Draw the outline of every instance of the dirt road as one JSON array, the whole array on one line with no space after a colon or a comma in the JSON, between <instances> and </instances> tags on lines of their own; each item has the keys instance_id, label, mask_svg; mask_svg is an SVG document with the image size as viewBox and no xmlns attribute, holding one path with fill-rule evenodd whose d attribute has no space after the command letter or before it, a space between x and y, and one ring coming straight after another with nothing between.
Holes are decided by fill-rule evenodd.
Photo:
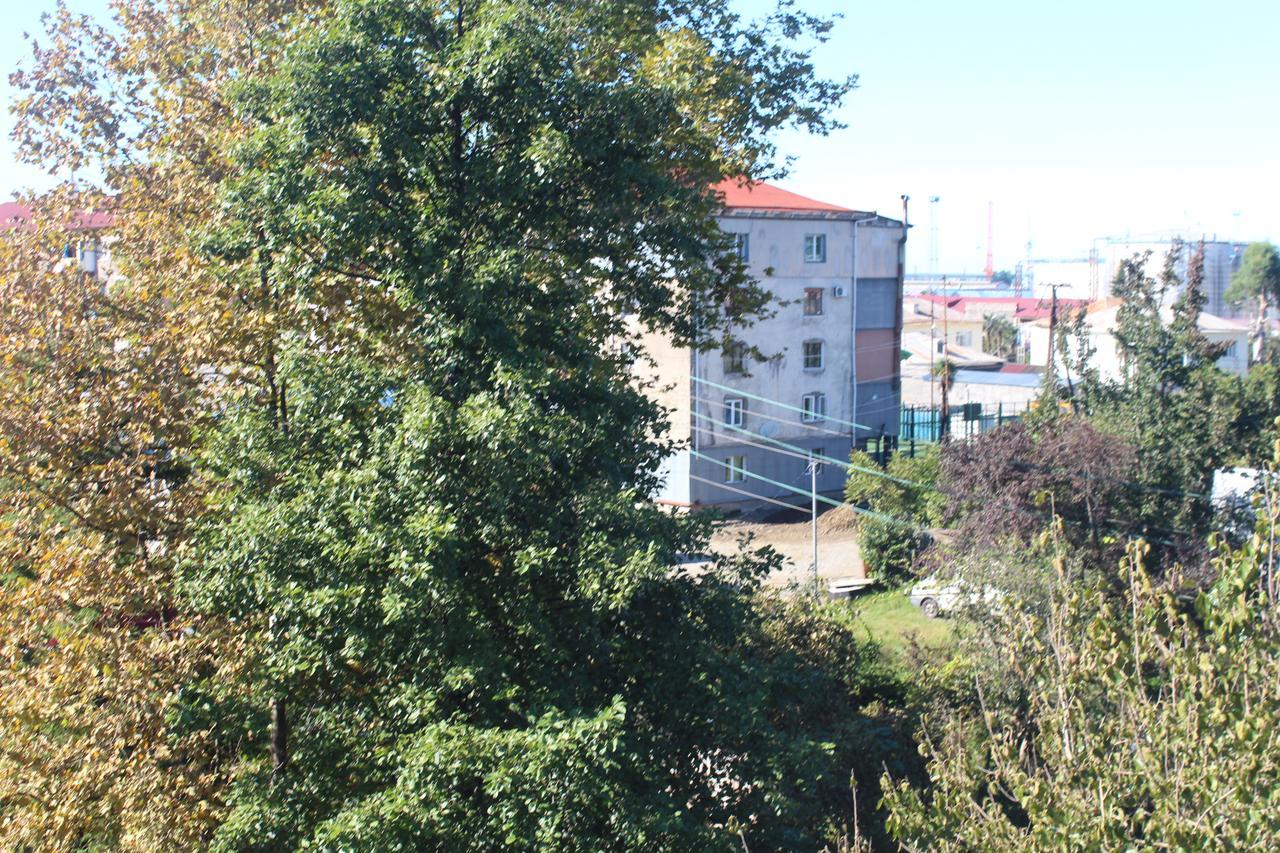
<instances>
[{"instance_id":1,"label":"dirt road","mask_svg":"<svg viewBox=\"0 0 1280 853\"><path fill-rule=\"evenodd\" d=\"M771 546L786 558L782 570L773 574L767 581L770 585L781 586L809 583L812 577L812 549L810 516L808 511L779 511L725 522L712 539L712 549L719 553L733 554L739 551L738 539L745 534L754 534L754 540L748 547L758 548L766 544ZM823 580L839 577L864 577L865 570L857 548L854 532L855 515L851 510L842 507L829 509L820 514L818 521L818 551L819 577Z\"/></svg>"}]
</instances>

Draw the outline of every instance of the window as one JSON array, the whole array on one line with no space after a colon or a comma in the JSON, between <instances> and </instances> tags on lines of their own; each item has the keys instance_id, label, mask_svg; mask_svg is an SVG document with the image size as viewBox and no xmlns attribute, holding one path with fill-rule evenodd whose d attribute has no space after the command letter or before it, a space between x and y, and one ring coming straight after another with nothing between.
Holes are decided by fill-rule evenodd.
<instances>
[{"instance_id":1,"label":"window","mask_svg":"<svg viewBox=\"0 0 1280 853\"><path fill-rule=\"evenodd\" d=\"M733 233L733 241L734 251L738 258L745 263L749 260L749 234L745 233Z\"/></svg>"},{"instance_id":2,"label":"window","mask_svg":"<svg viewBox=\"0 0 1280 853\"><path fill-rule=\"evenodd\" d=\"M802 399L802 409L801 420L804 422L814 422L823 420L825 417L825 395L819 392L812 392L804 395Z\"/></svg>"},{"instance_id":3,"label":"window","mask_svg":"<svg viewBox=\"0 0 1280 853\"><path fill-rule=\"evenodd\" d=\"M803 366L805 370L821 370L824 366L824 344L820 341L806 341L803 345Z\"/></svg>"},{"instance_id":4,"label":"window","mask_svg":"<svg viewBox=\"0 0 1280 853\"><path fill-rule=\"evenodd\" d=\"M810 234L805 236L804 241L804 258L805 262L814 263L826 262L826 234Z\"/></svg>"},{"instance_id":5,"label":"window","mask_svg":"<svg viewBox=\"0 0 1280 853\"><path fill-rule=\"evenodd\" d=\"M810 316L823 314L823 288L806 288L804 291L804 314Z\"/></svg>"},{"instance_id":6,"label":"window","mask_svg":"<svg viewBox=\"0 0 1280 853\"><path fill-rule=\"evenodd\" d=\"M723 475L725 483L740 483L745 481L745 457L741 455L732 455L725 458Z\"/></svg>"},{"instance_id":7,"label":"window","mask_svg":"<svg viewBox=\"0 0 1280 853\"><path fill-rule=\"evenodd\" d=\"M945 354L946 344L945 339L939 339L936 344L936 352L939 354Z\"/></svg>"},{"instance_id":8,"label":"window","mask_svg":"<svg viewBox=\"0 0 1280 853\"><path fill-rule=\"evenodd\" d=\"M810 466L816 467L816 473L821 474L824 467L820 460L826 456L825 449L821 447L813 448L808 451L808 462L806 466L806 472Z\"/></svg>"},{"instance_id":9,"label":"window","mask_svg":"<svg viewBox=\"0 0 1280 853\"><path fill-rule=\"evenodd\" d=\"M972 331L963 331L961 332L957 332L955 340L958 346L967 347L972 346Z\"/></svg>"},{"instance_id":10,"label":"window","mask_svg":"<svg viewBox=\"0 0 1280 853\"><path fill-rule=\"evenodd\" d=\"M723 355L723 368L725 374L740 374L745 373L746 349L745 345L737 342L726 345Z\"/></svg>"},{"instance_id":11,"label":"window","mask_svg":"<svg viewBox=\"0 0 1280 853\"><path fill-rule=\"evenodd\" d=\"M1233 341L1232 340L1223 352L1221 359L1229 359L1233 360L1237 358L1237 342Z\"/></svg>"},{"instance_id":12,"label":"window","mask_svg":"<svg viewBox=\"0 0 1280 853\"><path fill-rule=\"evenodd\" d=\"M724 423L729 426L736 427L742 427L744 422L744 399L726 399L724 402Z\"/></svg>"}]
</instances>

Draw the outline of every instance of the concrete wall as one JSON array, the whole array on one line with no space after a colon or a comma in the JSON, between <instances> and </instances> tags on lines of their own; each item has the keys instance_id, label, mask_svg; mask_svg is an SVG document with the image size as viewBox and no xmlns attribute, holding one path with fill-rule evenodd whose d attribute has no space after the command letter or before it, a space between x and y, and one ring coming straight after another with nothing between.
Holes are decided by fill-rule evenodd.
<instances>
[{"instance_id":1,"label":"concrete wall","mask_svg":"<svg viewBox=\"0 0 1280 853\"><path fill-rule=\"evenodd\" d=\"M949 404L954 408L967 403L980 403L993 408L1001 404L1011 407L1011 414L1037 398L1040 386L1019 386L957 381L949 393ZM927 374L911 374L903 376L903 404L927 408L931 402L931 386ZM932 388L932 406L940 406L940 390L935 382Z\"/></svg>"},{"instance_id":2,"label":"concrete wall","mask_svg":"<svg viewBox=\"0 0 1280 853\"><path fill-rule=\"evenodd\" d=\"M696 456L687 452L679 454L689 458L689 472L702 480L690 479L689 486L692 502L700 504L732 503L751 500L751 496L763 496L798 504L807 504L806 496L810 489L810 475L807 469L808 461L799 454L793 455L768 450L754 445L763 443L751 438L752 446L725 440L712 446L703 446ZM847 461L853 444L848 437L818 435L787 441L805 451L820 450L824 456ZM838 493L843 491L845 471L837 465L826 464L820 471L817 484L819 492ZM744 456L746 475L743 482L723 483L725 472L724 460L731 455ZM702 479L729 487L711 486Z\"/></svg>"}]
</instances>

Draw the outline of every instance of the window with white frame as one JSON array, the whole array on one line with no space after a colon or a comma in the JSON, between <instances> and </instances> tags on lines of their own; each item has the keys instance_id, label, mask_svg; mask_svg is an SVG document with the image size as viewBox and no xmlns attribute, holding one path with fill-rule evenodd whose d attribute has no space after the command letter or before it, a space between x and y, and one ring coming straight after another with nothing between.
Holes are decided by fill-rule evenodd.
<instances>
[{"instance_id":1,"label":"window with white frame","mask_svg":"<svg viewBox=\"0 0 1280 853\"><path fill-rule=\"evenodd\" d=\"M744 422L745 400L737 398L727 398L724 402L724 421L725 425L735 427L742 427Z\"/></svg>"},{"instance_id":2,"label":"window with white frame","mask_svg":"<svg viewBox=\"0 0 1280 853\"><path fill-rule=\"evenodd\" d=\"M738 258L745 263L749 260L749 234L745 233L733 233L733 241L734 251Z\"/></svg>"},{"instance_id":3,"label":"window with white frame","mask_svg":"<svg viewBox=\"0 0 1280 853\"><path fill-rule=\"evenodd\" d=\"M723 472L724 483L740 483L745 481L745 457L742 455L731 455L725 458Z\"/></svg>"},{"instance_id":4,"label":"window with white frame","mask_svg":"<svg viewBox=\"0 0 1280 853\"><path fill-rule=\"evenodd\" d=\"M807 234L804 238L804 261L810 263L821 263L826 261L826 234Z\"/></svg>"},{"instance_id":5,"label":"window with white frame","mask_svg":"<svg viewBox=\"0 0 1280 853\"><path fill-rule=\"evenodd\" d=\"M803 313L808 316L822 315L823 311L823 288L806 288L804 291L804 309Z\"/></svg>"},{"instance_id":6,"label":"window with white frame","mask_svg":"<svg viewBox=\"0 0 1280 853\"><path fill-rule=\"evenodd\" d=\"M826 410L825 394L819 392L811 392L802 396L801 421L809 423L820 421L825 418Z\"/></svg>"},{"instance_id":7,"label":"window with white frame","mask_svg":"<svg viewBox=\"0 0 1280 853\"><path fill-rule=\"evenodd\" d=\"M824 344L820 341L805 341L803 344L803 368L806 370L821 370L824 366Z\"/></svg>"},{"instance_id":8,"label":"window with white frame","mask_svg":"<svg viewBox=\"0 0 1280 853\"><path fill-rule=\"evenodd\" d=\"M1237 358L1238 349L1237 349L1237 341L1231 341L1225 349L1221 357L1222 359L1233 360Z\"/></svg>"},{"instance_id":9,"label":"window with white frame","mask_svg":"<svg viewBox=\"0 0 1280 853\"><path fill-rule=\"evenodd\" d=\"M958 346L967 347L972 346L973 340L973 333L970 331L962 331L956 333L956 343Z\"/></svg>"},{"instance_id":10,"label":"window with white frame","mask_svg":"<svg viewBox=\"0 0 1280 853\"><path fill-rule=\"evenodd\" d=\"M811 466L816 468L816 473L822 473L823 467L821 460L826 456L824 447L813 448L808 451L808 462L806 466L806 472Z\"/></svg>"}]
</instances>

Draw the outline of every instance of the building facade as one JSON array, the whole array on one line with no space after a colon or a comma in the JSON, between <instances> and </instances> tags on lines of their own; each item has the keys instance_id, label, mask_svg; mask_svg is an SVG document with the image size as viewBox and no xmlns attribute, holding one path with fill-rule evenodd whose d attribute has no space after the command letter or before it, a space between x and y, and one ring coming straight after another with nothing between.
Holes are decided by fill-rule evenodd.
<instances>
[{"instance_id":1,"label":"building facade","mask_svg":"<svg viewBox=\"0 0 1280 853\"><path fill-rule=\"evenodd\" d=\"M903 222L808 199L766 184L726 183L717 188L725 198L719 225L731 235L752 276L772 293L774 315L734 332L735 337L769 357L762 362L737 350L700 353L652 336L644 343L656 366L660 400L672 414L672 433L684 446L668 460L658 500L681 506L720 504L769 498L797 500L810 491L809 455L845 460L854 446L898 435L900 390L901 300L905 231ZM833 464L819 465L818 491L837 492L843 488L844 472Z\"/></svg>"},{"instance_id":2,"label":"building facade","mask_svg":"<svg viewBox=\"0 0 1280 853\"><path fill-rule=\"evenodd\" d=\"M1104 379L1121 380L1125 375L1124 365L1115 336L1122 299L1114 297L1089 304L1086 311L1085 326L1093 353L1091 364ZM1209 342L1223 346L1224 352L1215 363L1222 371L1244 376L1249 371L1249 325L1243 321L1220 317L1204 310L1199 317L1198 328ZM1029 364L1046 367L1051 356L1050 322L1046 317L1028 326ZM1055 371L1060 378L1066 373L1061 354L1053 347L1052 354ZM1172 308L1165 307L1160 310L1161 321L1167 327L1173 320ZM1074 347L1075 343L1068 338L1068 347Z\"/></svg>"}]
</instances>

